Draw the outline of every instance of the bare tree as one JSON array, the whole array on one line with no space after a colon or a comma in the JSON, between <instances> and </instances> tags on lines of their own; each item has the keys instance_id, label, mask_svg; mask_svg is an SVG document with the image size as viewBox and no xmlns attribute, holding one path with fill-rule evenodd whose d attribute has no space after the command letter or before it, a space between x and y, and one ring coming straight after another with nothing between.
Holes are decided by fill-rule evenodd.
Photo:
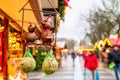
<instances>
[{"instance_id":1,"label":"bare tree","mask_svg":"<svg viewBox=\"0 0 120 80\"><path fill-rule=\"evenodd\" d=\"M76 41L72 39L68 39L66 40L67 48L70 49L74 49L74 47L76 43Z\"/></svg>"},{"instance_id":2,"label":"bare tree","mask_svg":"<svg viewBox=\"0 0 120 80\"><path fill-rule=\"evenodd\" d=\"M118 33L120 36L120 30L119 32L120 28L119 24L120 26L120 10L119 12L120 6L120 1L118 0L101 0L103 5L103 6L102 8L98 7L100 8L92 8L94 9L90 10L90 13L88 17L86 17L86 21L89 23L90 29L90 33L85 34L90 37L88 38L90 38L92 43L96 42L98 40L103 39L110 36L110 34L113 34L113 28L114 30L114 31ZM119 28L118 27L116 31L115 28L117 24L119 27Z\"/></svg>"},{"instance_id":3,"label":"bare tree","mask_svg":"<svg viewBox=\"0 0 120 80\"><path fill-rule=\"evenodd\" d=\"M115 25L118 25L118 29L116 30L116 34L117 32L120 37L120 1L118 0L102 0L102 5L103 3L104 8L106 11L108 15L106 16L108 16L111 21L112 19L112 23L115 27ZM114 27L114 29L115 29L115 28Z\"/></svg>"}]
</instances>

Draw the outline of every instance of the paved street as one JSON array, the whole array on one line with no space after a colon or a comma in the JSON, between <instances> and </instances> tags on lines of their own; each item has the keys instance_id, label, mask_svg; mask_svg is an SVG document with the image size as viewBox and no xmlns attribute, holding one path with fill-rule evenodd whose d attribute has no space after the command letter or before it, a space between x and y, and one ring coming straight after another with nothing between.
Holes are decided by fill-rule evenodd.
<instances>
[{"instance_id":1,"label":"paved street","mask_svg":"<svg viewBox=\"0 0 120 80\"><path fill-rule=\"evenodd\" d=\"M68 56L66 60L63 56L62 60L62 64L58 70L54 73L50 75L45 75L44 73L40 72L33 72L29 74L29 80L92 80L91 77L91 72L87 70L86 73L86 77L85 79L84 72L83 63L83 59L81 57L77 57L75 60L75 62L74 64L71 58L71 56ZM101 62L99 65L100 67L98 69L100 80L115 80L113 71L106 68L104 66Z\"/></svg>"},{"instance_id":2,"label":"paved street","mask_svg":"<svg viewBox=\"0 0 120 80\"><path fill-rule=\"evenodd\" d=\"M34 72L30 74L29 75L29 79L32 80L74 80L74 68L71 57L69 55L67 59L66 60L63 56L62 60L62 64L56 72L50 75L45 75L44 73L40 72Z\"/></svg>"}]
</instances>

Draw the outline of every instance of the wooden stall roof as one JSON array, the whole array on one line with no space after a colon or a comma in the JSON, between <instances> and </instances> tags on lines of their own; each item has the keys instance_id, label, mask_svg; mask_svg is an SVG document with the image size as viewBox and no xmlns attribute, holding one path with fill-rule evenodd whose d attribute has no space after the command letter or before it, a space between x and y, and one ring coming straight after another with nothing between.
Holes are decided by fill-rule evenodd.
<instances>
[{"instance_id":1,"label":"wooden stall roof","mask_svg":"<svg viewBox=\"0 0 120 80\"><path fill-rule=\"evenodd\" d=\"M1 10L11 17L19 26L20 27L22 27L22 10L20 13L19 11L28 0L0 0L0 10ZM39 28L39 24L38 26L40 20L37 20L40 18L35 16L39 16L39 14L34 15L36 14L32 11L26 10L25 9L24 18L24 26L23 27L25 28L23 28L26 32L29 25L29 23L33 23L37 25L38 29ZM34 9L32 8L30 3L29 3L24 7L27 9ZM33 2L34 7L36 5L38 5L35 0L34 1L32 0ZM38 8L37 6L36 9Z\"/></svg>"}]
</instances>

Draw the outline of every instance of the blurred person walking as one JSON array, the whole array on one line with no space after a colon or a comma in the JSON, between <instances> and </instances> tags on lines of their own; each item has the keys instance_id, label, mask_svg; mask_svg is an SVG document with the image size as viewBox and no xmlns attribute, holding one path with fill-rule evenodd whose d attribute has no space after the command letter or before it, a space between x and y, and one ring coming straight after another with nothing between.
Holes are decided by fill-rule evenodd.
<instances>
[{"instance_id":1,"label":"blurred person walking","mask_svg":"<svg viewBox=\"0 0 120 80\"><path fill-rule=\"evenodd\" d=\"M71 53L71 56L73 60L73 63L76 57L76 55L74 51Z\"/></svg>"},{"instance_id":2,"label":"blurred person walking","mask_svg":"<svg viewBox=\"0 0 120 80\"><path fill-rule=\"evenodd\" d=\"M95 72L98 66L98 61L97 56L96 56L94 51L88 51L87 54L84 59L84 65L85 69L87 69L91 71L92 75L92 80L95 80Z\"/></svg>"},{"instance_id":3,"label":"blurred person walking","mask_svg":"<svg viewBox=\"0 0 120 80\"><path fill-rule=\"evenodd\" d=\"M120 69L120 50L118 45L114 45L113 48L113 49L108 55L108 65L112 64L110 63L115 63L114 67L115 77L116 75L116 80L120 80L120 75L119 77Z\"/></svg>"}]
</instances>

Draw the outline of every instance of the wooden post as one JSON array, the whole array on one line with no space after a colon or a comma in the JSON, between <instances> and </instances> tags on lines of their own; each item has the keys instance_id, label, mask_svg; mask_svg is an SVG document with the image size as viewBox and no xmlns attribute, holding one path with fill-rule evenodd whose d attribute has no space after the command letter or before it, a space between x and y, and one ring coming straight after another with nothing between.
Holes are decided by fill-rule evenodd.
<instances>
[{"instance_id":1,"label":"wooden post","mask_svg":"<svg viewBox=\"0 0 120 80\"><path fill-rule=\"evenodd\" d=\"M4 18L4 26L3 39L3 43L1 44L5 45L3 47L3 60L4 58L3 63L3 72L4 80L7 80L7 72L8 74L7 67L7 63L8 49L8 19Z\"/></svg>"},{"instance_id":2,"label":"wooden post","mask_svg":"<svg viewBox=\"0 0 120 80\"><path fill-rule=\"evenodd\" d=\"M25 11L24 13L24 9L23 7L22 14L22 28L21 33L22 37L21 37L23 41L23 36L24 28L23 30L24 26L24 17ZM21 44L21 48L23 49L22 52L24 54L26 49L25 48L25 44Z\"/></svg>"},{"instance_id":3,"label":"wooden post","mask_svg":"<svg viewBox=\"0 0 120 80\"><path fill-rule=\"evenodd\" d=\"M44 20L43 12L42 9L41 0L35 0L37 1L40 12L41 21L42 20Z\"/></svg>"}]
</instances>

